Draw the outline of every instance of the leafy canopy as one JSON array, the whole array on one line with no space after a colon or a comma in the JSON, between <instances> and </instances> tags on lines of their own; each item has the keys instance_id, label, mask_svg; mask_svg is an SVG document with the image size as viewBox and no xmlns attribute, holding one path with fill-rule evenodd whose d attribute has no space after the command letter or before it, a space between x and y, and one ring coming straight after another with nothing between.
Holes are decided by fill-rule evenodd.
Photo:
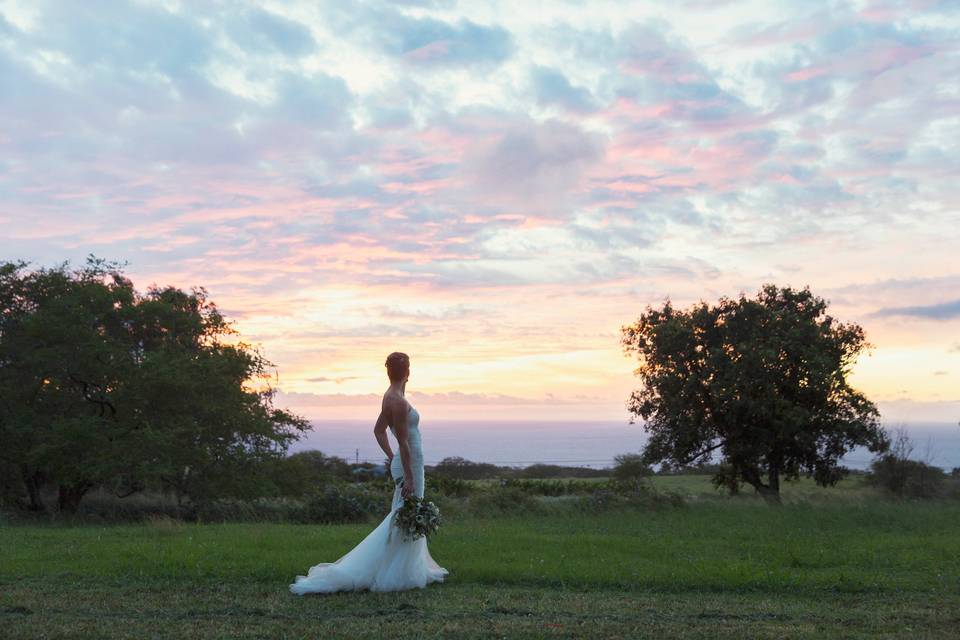
<instances>
[{"instance_id":1,"label":"leafy canopy","mask_svg":"<svg viewBox=\"0 0 960 640\"><path fill-rule=\"evenodd\" d=\"M31 508L44 508L39 492L49 483L58 487L61 510L75 510L85 492L96 485L109 486L124 495L152 486L198 502L221 496L252 496L269 488L269 482L257 474L263 462L277 459L308 425L304 419L272 406L270 363L253 347L241 341L201 287L187 292L174 287L151 287L141 295L117 265L91 256L85 266L72 271L67 264L29 271L23 262L0 264L0 478L5 480L4 494L16 493L9 479L21 479Z\"/></svg>"},{"instance_id":2,"label":"leafy canopy","mask_svg":"<svg viewBox=\"0 0 960 640\"><path fill-rule=\"evenodd\" d=\"M632 393L626 405L633 416L642 418L650 438L643 454L644 462L685 465L708 462L717 451L723 464L713 481L735 492L743 481L771 500L779 501L780 479L810 475L823 486L834 484L847 472L838 462L840 457L855 446L866 446L872 451L884 451L889 444L874 404L848 384L850 369L859 354L869 346L860 325L839 322L826 313L827 303L809 291L764 285L755 298L722 299L714 306L701 301L687 309L677 309L668 301L659 309L648 307L635 323L621 327L621 342L627 354L636 354L641 387Z\"/></svg>"}]
</instances>

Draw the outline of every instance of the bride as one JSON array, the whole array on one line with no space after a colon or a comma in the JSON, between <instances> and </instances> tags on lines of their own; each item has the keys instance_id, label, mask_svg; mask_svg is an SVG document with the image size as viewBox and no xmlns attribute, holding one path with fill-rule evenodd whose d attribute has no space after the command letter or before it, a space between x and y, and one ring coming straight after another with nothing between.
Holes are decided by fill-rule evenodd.
<instances>
[{"instance_id":1,"label":"bride","mask_svg":"<svg viewBox=\"0 0 960 640\"><path fill-rule=\"evenodd\" d=\"M376 528L354 548L333 563L321 563L311 567L307 576L298 575L289 589L295 594L322 593L368 589L372 591L397 591L423 587L432 582L442 582L449 572L437 564L428 551L426 537L406 541L392 520L408 495L415 495L422 498L424 494L424 463L419 426L419 414L405 398L405 388L410 372L409 357L400 351L388 355L385 365L391 383L383 398L381 413L374 428L376 439L390 461L390 472L396 484L390 512ZM386 432L389 425L398 443L399 458L392 453Z\"/></svg>"}]
</instances>

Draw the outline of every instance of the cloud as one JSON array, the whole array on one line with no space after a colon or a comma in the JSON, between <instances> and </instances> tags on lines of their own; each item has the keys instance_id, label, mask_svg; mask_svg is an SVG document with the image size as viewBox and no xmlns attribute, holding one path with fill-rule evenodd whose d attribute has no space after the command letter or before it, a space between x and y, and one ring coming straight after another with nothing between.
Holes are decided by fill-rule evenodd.
<instances>
[{"instance_id":1,"label":"cloud","mask_svg":"<svg viewBox=\"0 0 960 640\"><path fill-rule=\"evenodd\" d=\"M573 86L562 72L555 69L539 66L534 66L531 72L531 79L535 96L538 102L543 105L555 105L576 113L588 113L595 110L597 106L590 91L586 88Z\"/></svg>"},{"instance_id":2,"label":"cloud","mask_svg":"<svg viewBox=\"0 0 960 640\"><path fill-rule=\"evenodd\" d=\"M358 27L369 31L369 37L379 44L383 51L411 65L427 67L466 66L495 66L507 59L514 50L514 41L509 31L497 25L482 25L467 19L461 19L453 23L428 17L417 18L386 8L375 9L376 22L355 23Z\"/></svg>"},{"instance_id":3,"label":"cloud","mask_svg":"<svg viewBox=\"0 0 960 640\"><path fill-rule=\"evenodd\" d=\"M643 3L455 3L450 0L341 2L235 3L230 5L95 1L79 3L14 3L0 17L0 224L0 253L48 264L95 253L130 260L138 279L208 287L248 334L262 341L284 372L351 371L353 353L404 339L428 338L452 357L466 356L479 340L501 355L562 345L599 353L609 344L595 341L634 303L714 297L769 276L807 283L836 302L846 317L956 318L953 301L960 277L936 268L954 260L960 142L955 80L959 73L956 12L949 3L725 3L719 10L702 0L690 0L654 20ZM880 322L869 331L879 348L921 353L900 334L909 323ZM570 396L531 356L512 365L514 381L541 380ZM581 375L585 383L608 387L615 363ZM570 325L583 326L582 336L568 342Z\"/></svg>"},{"instance_id":4,"label":"cloud","mask_svg":"<svg viewBox=\"0 0 960 640\"><path fill-rule=\"evenodd\" d=\"M629 25L619 37L615 59L620 73L616 80L616 96L619 107L642 111L646 107L651 115L711 130L730 130L758 120L757 115L739 96L721 87L714 74L700 58L697 52L678 35L671 24L661 19L652 19ZM638 124L647 125L642 119Z\"/></svg>"},{"instance_id":5,"label":"cloud","mask_svg":"<svg viewBox=\"0 0 960 640\"><path fill-rule=\"evenodd\" d=\"M469 317L474 318L490 314L490 310L480 306L463 304L447 305L427 305L414 303L407 305L396 305L382 307L379 312L385 317L394 318L409 318L413 319L445 321Z\"/></svg>"},{"instance_id":6,"label":"cloud","mask_svg":"<svg viewBox=\"0 0 960 640\"><path fill-rule=\"evenodd\" d=\"M252 47L269 52L278 52L291 56L302 56L310 53L316 49L316 43L308 27L300 23L256 7L238 15L232 13L227 22L227 31L238 46L247 49Z\"/></svg>"},{"instance_id":7,"label":"cloud","mask_svg":"<svg viewBox=\"0 0 960 640\"><path fill-rule=\"evenodd\" d=\"M602 156L604 142L602 138L579 127L559 120L550 120L540 123L527 118L508 117L500 121L493 121L482 127L464 158L461 169L463 177L468 180L477 194L483 194L484 201L506 207L521 207L529 213L551 213L555 215L569 209L586 173Z\"/></svg>"},{"instance_id":8,"label":"cloud","mask_svg":"<svg viewBox=\"0 0 960 640\"><path fill-rule=\"evenodd\" d=\"M313 377L304 379L308 382L333 382L337 384L341 384L346 381L350 380L361 379L357 376L352 376L330 377L321 376L319 377Z\"/></svg>"},{"instance_id":9,"label":"cloud","mask_svg":"<svg viewBox=\"0 0 960 640\"><path fill-rule=\"evenodd\" d=\"M262 113L261 118L272 124L287 125L291 120L308 127L311 131L338 130L348 129L351 125L349 109L352 105L353 97L346 83L342 78L322 73L305 76L298 73L280 73L276 85L277 98L274 105Z\"/></svg>"},{"instance_id":10,"label":"cloud","mask_svg":"<svg viewBox=\"0 0 960 640\"><path fill-rule=\"evenodd\" d=\"M527 398L503 393L468 393L456 391L431 393L410 390L406 393L413 403L421 403L436 405L505 405L528 406L542 405L546 402L573 405L581 404L586 401L603 399L595 396L578 395L567 397L556 396L548 393L539 398ZM330 394L278 391L276 403L280 405L288 401L299 406L367 406L383 397L379 394L346 394L340 393Z\"/></svg>"},{"instance_id":11,"label":"cloud","mask_svg":"<svg viewBox=\"0 0 960 640\"><path fill-rule=\"evenodd\" d=\"M184 84L188 83L211 58L215 50L212 34L203 26L186 15L177 14L160 7L143 4L118 4L101 0L66 4L46 13L42 32L37 34L38 44L62 52L87 75L104 68L135 70L145 73L159 73Z\"/></svg>"},{"instance_id":12,"label":"cloud","mask_svg":"<svg viewBox=\"0 0 960 640\"><path fill-rule=\"evenodd\" d=\"M8 35L13 34L17 31L15 27L6 20L3 15L0 15L0 35Z\"/></svg>"},{"instance_id":13,"label":"cloud","mask_svg":"<svg viewBox=\"0 0 960 640\"><path fill-rule=\"evenodd\" d=\"M950 320L956 318L960 318L960 300L956 300L948 302L930 305L911 306L884 308L878 310L871 315L878 317L905 316L937 320Z\"/></svg>"}]
</instances>

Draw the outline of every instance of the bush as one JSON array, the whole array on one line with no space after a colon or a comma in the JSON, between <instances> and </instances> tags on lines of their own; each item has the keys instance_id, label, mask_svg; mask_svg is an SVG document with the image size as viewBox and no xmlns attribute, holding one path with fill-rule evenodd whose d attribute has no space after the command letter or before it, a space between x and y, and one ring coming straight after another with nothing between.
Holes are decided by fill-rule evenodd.
<instances>
[{"instance_id":1,"label":"bush","mask_svg":"<svg viewBox=\"0 0 960 640\"><path fill-rule=\"evenodd\" d=\"M460 457L449 457L442 460L430 470L428 475L432 475L465 480L473 480L490 478L502 473L504 468L490 463L479 463L470 461Z\"/></svg>"},{"instance_id":2,"label":"bush","mask_svg":"<svg viewBox=\"0 0 960 640\"><path fill-rule=\"evenodd\" d=\"M681 465L671 464L668 460L661 465L658 475L716 475L726 470L726 466L716 463L711 463L703 462L691 465Z\"/></svg>"},{"instance_id":3,"label":"bush","mask_svg":"<svg viewBox=\"0 0 960 640\"><path fill-rule=\"evenodd\" d=\"M490 488L478 491L469 498L469 507L471 512L480 516L503 514L540 512L539 504L536 499L524 490L514 486L507 486L503 484L497 484Z\"/></svg>"},{"instance_id":4,"label":"bush","mask_svg":"<svg viewBox=\"0 0 960 640\"><path fill-rule=\"evenodd\" d=\"M460 479L441 476L428 475L426 479L425 493L457 497L464 497L473 493L478 490L474 485L467 481Z\"/></svg>"},{"instance_id":5,"label":"bush","mask_svg":"<svg viewBox=\"0 0 960 640\"><path fill-rule=\"evenodd\" d=\"M615 457L615 463L612 473L613 478L624 481L646 478L653 474L651 467L644 462L641 454L620 454Z\"/></svg>"},{"instance_id":6,"label":"bush","mask_svg":"<svg viewBox=\"0 0 960 640\"><path fill-rule=\"evenodd\" d=\"M322 485L337 480L351 480L350 465L342 458L327 455L318 450L308 450L299 452L273 462L270 474L272 480L277 487L280 495L291 496L297 496L302 495L306 487Z\"/></svg>"},{"instance_id":7,"label":"bush","mask_svg":"<svg viewBox=\"0 0 960 640\"><path fill-rule=\"evenodd\" d=\"M581 498L578 504L581 510L593 513L597 513L609 510L615 504L617 496L614 492L604 486L596 489L588 495Z\"/></svg>"},{"instance_id":8,"label":"bush","mask_svg":"<svg viewBox=\"0 0 960 640\"><path fill-rule=\"evenodd\" d=\"M515 477L520 478L534 479L557 478L588 478L607 477L611 474L609 469L595 469L587 467L571 467L552 464L533 464L516 471Z\"/></svg>"},{"instance_id":9,"label":"bush","mask_svg":"<svg viewBox=\"0 0 960 640\"><path fill-rule=\"evenodd\" d=\"M580 510L590 513L595 513L626 508L652 510L670 507L680 507L686 504L683 497L675 493L658 491L649 486L632 482L625 482L611 481L593 490L590 494L579 499L578 506Z\"/></svg>"},{"instance_id":10,"label":"bush","mask_svg":"<svg viewBox=\"0 0 960 640\"><path fill-rule=\"evenodd\" d=\"M893 454L886 454L871 464L871 472L867 477L867 482L892 495L902 497L929 498L941 496L944 488L945 472L939 468L919 461L898 458Z\"/></svg>"},{"instance_id":11,"label":"bush","mask_svg":"<svg viewBox=\"0 0 960 640\"><path fill-rule=\"evenodd\" d=\"M563 480L523 479L509 478L500 480L500 486L517 488L531 495L557 496L588 493L596 487L598 483L582 480Z\"/></svg>"},{"instance_id":12,"label":"bush","mask_svg":"<svg viewBox=\"0 0 960 640\"><path fill-rule=\"evenodd\" d=\"M321 489L305 496L304 504L300 521L310 523L343 523L364 522L372 515L385 515L389 508L389 499L382 492L368 485L337 483L330 483Z\"/></svg>"},{"instance_id":13,"label":"bush","mask_svg":"<svg viewBox=\"0 0 960 640\"><path fill-rule=\"evenodd\" d=\"M926 462L910 459L914 446L902 424L893 435L890 450L871 463L871 471L866 478L867 483L878 488L891 495L901 497L924 498L938 497L944 494L944 482L946 475L943 470Z\"/></svg>"}]
</instances>

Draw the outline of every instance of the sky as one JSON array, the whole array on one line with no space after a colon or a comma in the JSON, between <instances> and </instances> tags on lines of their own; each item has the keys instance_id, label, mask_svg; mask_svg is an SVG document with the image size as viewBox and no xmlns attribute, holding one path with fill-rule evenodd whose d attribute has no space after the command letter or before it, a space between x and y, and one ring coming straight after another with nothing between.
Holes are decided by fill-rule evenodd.
<instances>
[{"instance_id":1,"label":"sky","mask_svg":"<svg viewBox=\"0 0 960 640\"><path fill-rule=\"evenodd\" d=\"M636 364L620 346L620 328L669 298L677 306L754 293L765 283L804 288L828 300L833 317L862 325L873 348L857 362L850 380L880 406L885 421L960 421L960 2L908 0L834 1L504 2L408 1L388 2L0 1L0 260L28 260L34 266L82 262L88 254L123 262L140 290L150 285L203 286L235 328L276 366L277 403L311 418L376 418L387 382L383 359L394 350L411 355L407 395L427 420L625 420Z\"/></svg>"}]
</instances>

